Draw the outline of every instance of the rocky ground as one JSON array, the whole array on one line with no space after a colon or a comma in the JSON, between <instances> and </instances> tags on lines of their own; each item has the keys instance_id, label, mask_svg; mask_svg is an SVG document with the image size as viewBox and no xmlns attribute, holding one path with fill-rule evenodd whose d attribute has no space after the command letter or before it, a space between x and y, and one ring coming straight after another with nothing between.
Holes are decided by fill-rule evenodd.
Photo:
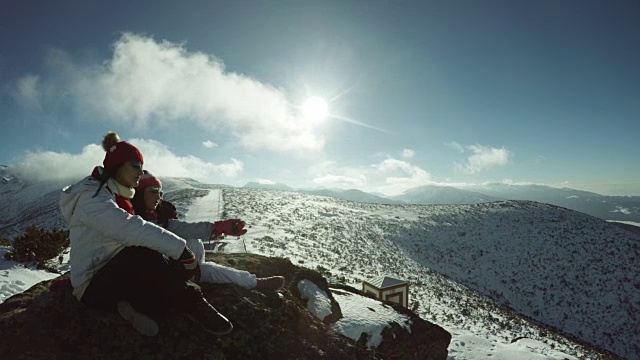
<instances>
[{"instance_id":1,"label":"rocky ground","mask_svg":"<svg viewBox=\"0 0 640 360\"><path fill-rule=\"evenodd\" d=\"M0 305L0 359L40 359L45 358L76 359L104 359L108 358L133 359L249 359L253 358L286 359L446 359L451 335L438 326L428 323L410 311L400 307L396 309L411 317L412 325L411 333L398 327L390 327L383 332L384 340L376 351L363 346L364 341L354 341L333 331L329 325L340 317L339 309L322 322L309 312L297 289L297 282L304 279L311 280L326 292L331 293L325 280L319 273L293 264L285 259L246 254L209 254L217 262L254 272L259 276L284 275L288 286L280 292L248 290L230 285L204 285L203 290L207 299L234 323L234 331L225 337L215 338L203 331L183 315L173 311L159 321L160 331L156 337L145 337L139 334L125 321L116 314L88 310L74 299L69 288L50 290L51 281L42 282L23 293L13 296Z\"/></svg>"}]
</instances>

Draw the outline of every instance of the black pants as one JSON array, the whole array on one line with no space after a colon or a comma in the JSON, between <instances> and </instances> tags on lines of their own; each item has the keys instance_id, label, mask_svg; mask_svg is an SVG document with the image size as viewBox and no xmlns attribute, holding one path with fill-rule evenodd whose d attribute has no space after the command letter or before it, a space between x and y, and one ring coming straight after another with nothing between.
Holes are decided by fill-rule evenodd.
<instances>
[{"instance_id":1,"label":"black pants","mask_svg":"<svg viewBox=\"0 0 640 360\"><path fill-rule=\"evenodd\" d=\"M82 298L82 303L91 308L111 311L115 310L117 303L123 300L128 301L135 309L152 317L157 317L165 313L169 308L180 307L184 304L187 282L182 278L181 269L177 263L168 259L158 252L144 247L127 247L121 251L113 258L93 277ZM189 284L190 288L197 285Z\"/></svg>"}]
</instances>

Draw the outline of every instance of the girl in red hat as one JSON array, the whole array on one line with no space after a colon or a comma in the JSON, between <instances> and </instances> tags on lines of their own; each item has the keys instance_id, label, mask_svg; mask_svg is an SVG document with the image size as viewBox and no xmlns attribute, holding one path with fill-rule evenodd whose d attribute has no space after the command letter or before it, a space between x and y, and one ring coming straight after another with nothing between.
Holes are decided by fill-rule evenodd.
<instances>
[{"instance_id":1,"label":"girl in red hat","mask_svg":"<svg viewBox=\"0 0 640 360\"><path fill-rule=\"evenodd\" d=\"M179 220L175 206L169 202L163 199L162 183L160 179L148 172L144 171L132 201L134 208L135 214L164 228L186 239L186 245L195 255L200 267L200 277L193 280L204 283L227 284L234 284L249 289L277 290L283 288L285 284L284 277L278 276L259 278L249 272L228 267L212 262L205 261L205 253L204 244L200 239L218 238L222 233L233 234L232 230L234 226L244 228L244 222L239 219L230 219L213 222L187 222Z\"/></svg>"},{"instance_id":2,"label":"girl in red hat","mask_svg":"<svg viewBox=\"0 0 640 360\"><path fill-rule=\"evenodd\" d=\"M108 310L116 310L142 334L152 336L158 333L158 325L154 319L166 313L169 308L178 308L209 332L218 335L229 333L233 327L229 321L207 302L198 286L190 281L200 270L194 255L187 247L184 239L134 214L131 200L142 176L144 160L140 151L135 146L120 140L116 133L110 132L104 138L102 144L106 152L102 167L96 167L90 176L64 189L60 201L62 213L69 227L71 244L71 282L74 294L86 307Z\"/></svg>"}]
</instances>

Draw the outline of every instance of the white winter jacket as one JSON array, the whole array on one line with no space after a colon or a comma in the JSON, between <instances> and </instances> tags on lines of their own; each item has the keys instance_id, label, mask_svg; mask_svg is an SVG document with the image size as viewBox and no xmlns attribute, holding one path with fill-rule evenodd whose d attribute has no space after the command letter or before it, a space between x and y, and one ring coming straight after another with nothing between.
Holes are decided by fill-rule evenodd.
<instances>
[{"instance_id":1,"label":"white winter jacket","mask_svg":"<svg viewBox=\"0 0 640 360\"><path fill-rule=\"evenodd\" d=\"M174 234L150 222L145 221L139 216L131 215L117 205L113 192L117 192L117 187L111 178L95 197L94 196L101 182L90 176L77 183L63 189L60 202L62 213L69 226L71 246L70 260L71 264L71 283L76 288L86 283L112 258L120 251L129 246L141 246L155 250L173 259L178 259L185 248L185 240Z\"/></svg>"}]
</instances>

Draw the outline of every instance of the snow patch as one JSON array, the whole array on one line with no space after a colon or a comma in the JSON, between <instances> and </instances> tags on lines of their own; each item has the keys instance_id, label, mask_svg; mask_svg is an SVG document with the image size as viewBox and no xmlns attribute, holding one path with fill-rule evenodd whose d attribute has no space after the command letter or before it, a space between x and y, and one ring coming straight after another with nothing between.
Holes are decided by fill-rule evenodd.
<instances>
[{"instance_id":1,"label":"snow patch","mask_svg":"<svg viewBox=\"0 0 640 360\"><path fill-rule=\"evenodd\" d=\"M314 283L307 279L299 281L297 286L302 298L308 300L307 305L308 310L315 316L321 320L332 313L331 308L331 302L327 294Z\"/></svg>"},{"instance_id":2,"label":"snow patch","mask_svg":"<svg viewBox=\"0 0 640 360\"><path fill-rule=\"evenodd\" d=\"M21 293L40 282L58 277L60 274L51 273L44 271L38 270L32 267L25 267L24 265L14 261L8 261L4 260L0 261L0 303L2 303L11 296ZM0 258L4 259L4 254L10 250L10 247L4 246L0 246Z\"/></svg>"},{"instance_id":3,"label":"snow patch","mask_svg":"<svg viewBox=\"0 0 640 360\"><path fill-rule=\"evenodd\" d=\"M412 322L408 316L398 313L391 307L379 301L366 297L351 293L339 291L334 289L333 292L334 297L339 304L344 317L331 326L336 331L352 339L357 341L363 333L367 335L367 347L370 348L378 347L382 340L382 331L393 323L398 324L410 332Z\"/></svg>"},{"instance_id":4,"label":"snow patch","mask_svg":"<svg viewBox=\"0 0 640 360\"><path fill-rule=\"evenodd\" d=\"M628 215L632 213L629 209L621 206L616 206L616 210L613 210L609 212L615 213L617 212L622 213L626 215Z\"/></svg>"}]
</instances>

